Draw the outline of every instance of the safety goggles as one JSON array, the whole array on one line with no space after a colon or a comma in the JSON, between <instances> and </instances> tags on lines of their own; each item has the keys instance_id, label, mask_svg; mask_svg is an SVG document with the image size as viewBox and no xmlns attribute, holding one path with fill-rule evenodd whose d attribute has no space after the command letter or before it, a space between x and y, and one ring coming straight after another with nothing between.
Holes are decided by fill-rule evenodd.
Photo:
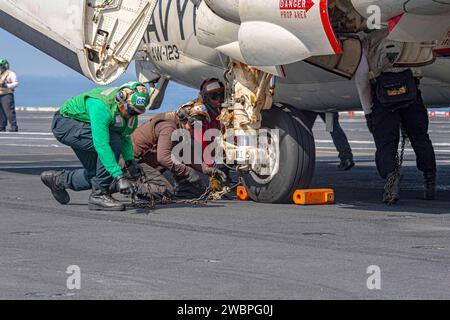
<instances>
[{"instance_id":1,"label":"safety goggles","mask_svg":"<svg viewBox=\"0 0 450 320\"><path fill-rule=\"evenodd\" d=\"M224 98L224 93L222 92L215 92L217 93L212 93L208 95L209 99L223 103L225 99Z\"/></svg>"}]
</instances>

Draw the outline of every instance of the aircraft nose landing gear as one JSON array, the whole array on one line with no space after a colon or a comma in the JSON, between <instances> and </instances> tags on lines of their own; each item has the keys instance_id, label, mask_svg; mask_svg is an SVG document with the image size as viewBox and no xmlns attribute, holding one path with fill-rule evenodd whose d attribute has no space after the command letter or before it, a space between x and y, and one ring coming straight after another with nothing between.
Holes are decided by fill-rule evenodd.
<instances>
[{"instance_id":1,"label":"aircraft nose landing gear","mask_svg":"<svg viewBox=\"0 0 450 320\"><path fill-rule=\"evenodd\" d=\"M243 180L249 195L252 200L271 203L284 202L290 202L296 189L308 187L312 179L315 162L315 149L313 136L311 131L305 124L302 113L291 107L281 105L273 106L274 83L273 76L238 62L232 61L225 75L227 82L226 100L224 104L220 118L225 131L219 141L224 151L227 164L235 167Z\"/></svg>"}]
</instances>

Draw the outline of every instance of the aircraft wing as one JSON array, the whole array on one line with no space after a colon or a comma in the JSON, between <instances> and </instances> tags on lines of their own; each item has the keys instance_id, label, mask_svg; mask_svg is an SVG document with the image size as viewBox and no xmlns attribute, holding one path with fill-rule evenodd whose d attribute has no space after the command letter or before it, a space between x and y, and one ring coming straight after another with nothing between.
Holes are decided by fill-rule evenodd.
<instances>
[{"instance_id":1,"label":"aircraft wing","mask_svg":"<svg viewBox=\"0 0 450 320\"><path fill-rule=\"evenodd\" d=\"M263 0L190 0L197 5L195 33L200 44L215 49L229 57L275 74L281 74L279 67L314 57L341 54L343 50L342 40L338 37L342 32L335 27L345 25L344 21L370 20L378 7L381 23L389 23L392 31L390 37L394 40L409 42L441 40L450 26L450 0ZM14 0L0 0L0 27L26 41L99 84L107 84L117 79L128 67L140 45L157 3L171 0L60 0L56 1ZM335 15L330 11L341 9L341 14Z\"/></svg>"},{"instance_id":2,"label":"aircraft wing","mask_svg":"<svg viewBox=\"0 0 450 320\"><path fill-rule=\"evenodd\" d=\"M115 80L125 71L132 60L140 44L156 5L157 0L60 0L54 1L16 0L0 0L0 27L13 34L99 84L107 84Z\"/></svg>"}]
</instances>

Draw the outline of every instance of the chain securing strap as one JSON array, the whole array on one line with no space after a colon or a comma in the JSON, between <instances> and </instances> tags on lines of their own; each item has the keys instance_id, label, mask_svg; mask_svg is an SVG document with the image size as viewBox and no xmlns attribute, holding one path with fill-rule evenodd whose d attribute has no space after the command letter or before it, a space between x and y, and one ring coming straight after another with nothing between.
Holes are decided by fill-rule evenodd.
<instances>
[{"instance_id":1,"label":"chain securing strap","mask_svg":"<svg viewBox=\"0 0 450 320\"><path fill-rule=\"evenodd\" d=\"M386 204L391 205L395 204L398 200L394 192L394 187L397 181L401 181L402 176L401 175L401 169L403 165L405 149L408 137L403 127L401 125L401 140L400 149L397 153L395 157L395 166L394 173L388 179L386 183L385 190L385 200Z\"/></svg>"},{"instance_id":2,"label":"chain securing strap","mask_svg":"<svg viewBox=\"0 0 450 320\"><path fill-rule=\"evenodd\" d=\"M137 209L148 209L153 210L158 205L185 204L197 206L201 205L205 205L210 202L215 202L221 200L228 195L241 184L241 181L231 186L222 186L221 182L216 178L211 178L209 181L209 185L201 196L195 199L183 200L178 200L163 194L161 197L156 197L149 192L143 195L139 192L140 186L145 185L145 177L140 177L133 185L133 192L131 196L130 195L132 206Z\"/></svg>"}]
</instances>

